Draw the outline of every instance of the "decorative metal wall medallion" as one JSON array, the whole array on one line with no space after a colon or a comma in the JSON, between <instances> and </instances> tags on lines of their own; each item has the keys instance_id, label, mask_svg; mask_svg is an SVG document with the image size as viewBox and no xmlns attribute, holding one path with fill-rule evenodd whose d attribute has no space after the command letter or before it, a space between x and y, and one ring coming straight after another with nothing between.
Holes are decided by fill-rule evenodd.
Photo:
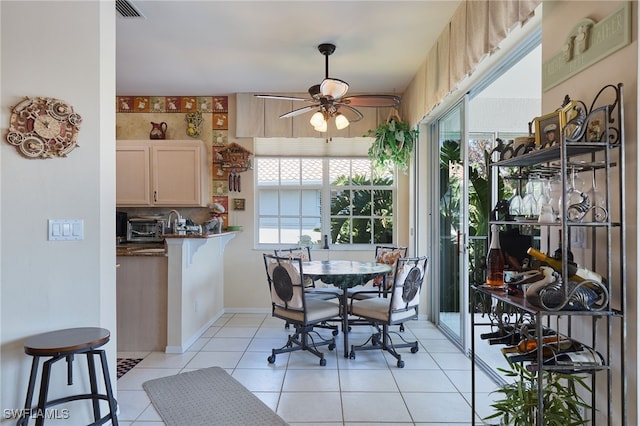
<instances>
[{"instance_id":1,"label":"decorative metal wall medallion","mask_svg":"<svg viewBox=\"0 0 640 426\"><path fill-rule=\"evenodd\" d=\"M187 124L186 134L191 137L196 137L200 135L201 131L201 125L203 120L202 113L199 111L195 112L187 113L185 117Z\"/></svg>"},{"instance_id":2,"label":"decorative metal wall medallion","mask_svg":"<svg viewBox=\"0 0 640 426\"><path fill-rule=\"evenodd\" d=\"M12 109L9 130L6 138L7 142L16 147L20 154L31 159L40 158L44 159L56 157L65 157L77 146L77 136L82 119L80 115L74 112L72 107L64 101L58 99L39 97L32 99L25 97L25 99Z\"/></svg>"}]
</instances>

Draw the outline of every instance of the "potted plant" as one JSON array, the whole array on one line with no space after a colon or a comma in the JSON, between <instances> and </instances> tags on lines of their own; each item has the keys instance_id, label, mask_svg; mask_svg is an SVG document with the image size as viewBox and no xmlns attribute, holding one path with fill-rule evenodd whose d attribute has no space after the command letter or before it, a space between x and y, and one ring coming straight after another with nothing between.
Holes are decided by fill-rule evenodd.
<instances>
[{"instance_id":1,"label":"potted plant","mask_svg":"<svg viewBox=\"0 0 640 426\"><path fill-rule=\"evenodd\" d=\"M497 368L510 379L516 379L494 392L502 394L503 398L494 402L491 406L497 411L483 420L500 419L502 425L525 426L531 426L536 424L537 411L538 407L537 374L543 374L544 387L542 393L544 410L543 425L548 426L555 425L572 426L582 425L589 422L582 417L582 410L592 408L578 393L578 387L591 391L584 378L578 375L553 371L530 372L521 363L509 363L511 369Z\"/></svg>"},{"instance_id":2,"label":"potted plant","mask_svg":"<svg viewBox=\"0 0 640 426\"><path fill-rule=\"evenodd\" d=\"M401 121L397 115L392 115L387 121L382 123L374 130L370 130L366 136L375 136L375 140L369 149L368 156L376 166L385 167L393 164L399 167L402 171L406 173L417 134L417 131L411 129L408 123Z\"/></svg>"}]
</instances>

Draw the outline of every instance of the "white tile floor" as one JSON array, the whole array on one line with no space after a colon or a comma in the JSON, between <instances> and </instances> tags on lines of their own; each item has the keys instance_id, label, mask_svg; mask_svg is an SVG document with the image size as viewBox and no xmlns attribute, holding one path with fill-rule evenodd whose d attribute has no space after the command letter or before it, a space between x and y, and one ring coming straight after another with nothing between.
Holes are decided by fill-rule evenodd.
<instances>
[{"instance_id":1,"label":"white tile floor","mask_svg":"<svg viewBox=\"0 0 640 426\"><path fill-rule=\"evenodd\" d=\"M126 426L164 426L142 387L142 383L150 379L213 366L222 367L292 425L361 425L365 424L404 425L471 425L471 362L428 321L411 321L402 335L409 340L420 340L420 350L412 355L408 349L400 349L406 367L398 369L394 358L379 351L358 352L356 359L343 358L342 333L336 337L337 348L331 352L322 346L328 365L320 367L318 357L303 351L277 355L275 365L266 362L272 348L283 346L289 333L283 326L283 321L264 314L224 314L185 354L145 353L118 353L118 357L145 358L141 362L117 381L117 396L120 407L120 424ZM479 371L477 377L478 424L482 424L479 418L489 414L490 393L496 386ZM363 343L371 333L370 328L359 326L349 334L350 343ZM326 330L321 330L323 335L329 335Z\"/></svg>"}]
</instances>

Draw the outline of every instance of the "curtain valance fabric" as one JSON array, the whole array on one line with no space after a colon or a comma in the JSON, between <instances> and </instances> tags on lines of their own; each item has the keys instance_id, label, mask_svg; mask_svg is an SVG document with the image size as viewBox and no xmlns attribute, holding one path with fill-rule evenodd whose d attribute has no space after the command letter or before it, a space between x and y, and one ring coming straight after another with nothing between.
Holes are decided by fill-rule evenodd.
<instances>
[{"instance_id":1,"label":"curtain valance fabric","mask_svg":"<svg viewBox=\"0 0 640 426\"><path fill-rule=\"evenodd\" d=\"M516 0L502 1L480 0L467 0L461 4L452 17L450 24L446 26L439 38L428 54L426 61L415 76L403 96L404 99L411 99L412 103L402 103L402 113L412 124L416 124L437 105L465 78L471 74L483 58L493 52L515 26L522 24L531 18L536 8L542 0ZM425 103L420 105L419 99L424 99Z\"/></svg>"}]
</instances>

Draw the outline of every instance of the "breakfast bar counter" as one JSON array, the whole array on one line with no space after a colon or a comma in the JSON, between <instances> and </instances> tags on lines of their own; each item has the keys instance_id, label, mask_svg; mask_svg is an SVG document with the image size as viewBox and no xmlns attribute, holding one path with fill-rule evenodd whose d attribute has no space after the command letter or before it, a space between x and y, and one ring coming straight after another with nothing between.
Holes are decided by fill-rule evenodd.
<instances>
[{"instance_id":1,"label":"breakfast bar counter","mask_svg":"<svg viewBox=\"0 0 640 426\"><path fill-rule=\"evenodd\" d=\"M117 289L118 351L136 351L163 350L169 353L184 353L210 325L224 313L224 249L227 243L236 236L234 232L208 235L166 235L164 243L118 245L117 250Z\"/></svg>"}]
</instances>

